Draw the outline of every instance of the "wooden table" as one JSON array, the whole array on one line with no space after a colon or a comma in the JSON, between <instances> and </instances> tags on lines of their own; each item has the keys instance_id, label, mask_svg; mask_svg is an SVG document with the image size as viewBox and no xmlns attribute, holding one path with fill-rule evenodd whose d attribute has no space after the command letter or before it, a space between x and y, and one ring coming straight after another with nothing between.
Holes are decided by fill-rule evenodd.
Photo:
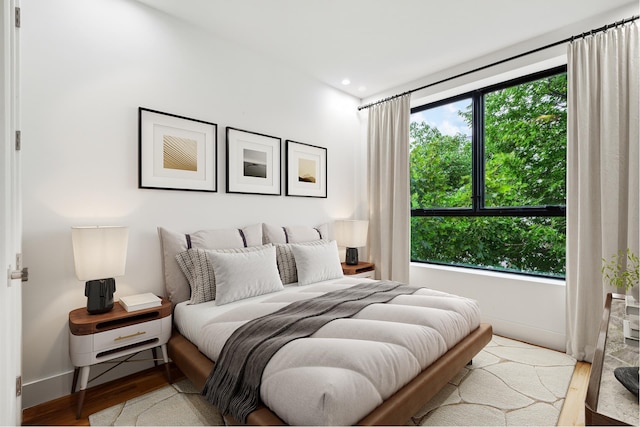
<instances>
[{"instance_id":1,"label":"wooden table","mask_svg":"<svg viewBox=\"0 0 640 427\"><path fill-rule=\"evenodd\" d=\"M626 389L614 376L613 370L617 367L626 366L638 366L639 349L638 341L625 342L622 329L622 321L624 317L625 307L623 296L609 293L607 296L590 376L585 403L585 425L639 425L639 412L638 398Z\"/></svg>"}]
</instances>

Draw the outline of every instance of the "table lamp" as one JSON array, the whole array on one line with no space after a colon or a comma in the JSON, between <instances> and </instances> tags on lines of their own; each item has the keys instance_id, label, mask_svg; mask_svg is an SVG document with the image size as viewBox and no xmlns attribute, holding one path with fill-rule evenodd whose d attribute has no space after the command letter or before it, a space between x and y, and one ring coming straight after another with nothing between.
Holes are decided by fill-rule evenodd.
<instances>
[{"instance_id":1,"label":"table lamp","mask_svg":"<svg viewBox=\"0 0 640 427\"><path fill-rule=\"evenodd\" d=\"M335 234L338 245L346 247L345 263L348 265L358 265L358 252L357 248L365 246L367 241L368 221L364 220L339 220L335 222Z\"/></svg>"},{"instance_id":2,"label":"table lamp","mask_svg":"<svg viewBox=\"0 0 640 427\"><path fill-rule=\"evenodd\" d=\"M108 312L113 308L113 294L116 290L114 276L122 276L125 272L128 236L128 227L122 226L87 226L85 227L72 227L72 240L76 275L78 280L85 281L85 295L87 299L87 311L91 314L96 314Z\"/></svg>"}]
</instances>

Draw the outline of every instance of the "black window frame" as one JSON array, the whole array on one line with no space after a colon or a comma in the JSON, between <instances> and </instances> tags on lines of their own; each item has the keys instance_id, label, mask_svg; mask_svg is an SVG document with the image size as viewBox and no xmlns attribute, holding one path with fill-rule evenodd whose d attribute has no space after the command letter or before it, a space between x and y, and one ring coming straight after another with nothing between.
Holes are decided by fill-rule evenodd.
<instances>
[{"instance_id":1,"label":"black window frame","mask_svg":"<svg viewBox=\"0 0 640 427\"><path fill-rule=\"evenodd\" d=\"M495 217L500 216L523 217L566 217L566 195L565 193L565 205L528 206L496 207L485 207L485 173L484 128L484 96L488 93L514 86L567 72L567 66L564 65L512 79L451 97L412 108L410 112L411 114L471 98L473 123L471 128L472 148L472 187L471 208L463 207L411 208L411 217ZM514 271L478 266L469 266L437 261L411 260L417 262L440 265L448 265L494 271L504 271L509 273L526 275L558 278L559 277L535 273Z\"/></svg>"}]
</instances>

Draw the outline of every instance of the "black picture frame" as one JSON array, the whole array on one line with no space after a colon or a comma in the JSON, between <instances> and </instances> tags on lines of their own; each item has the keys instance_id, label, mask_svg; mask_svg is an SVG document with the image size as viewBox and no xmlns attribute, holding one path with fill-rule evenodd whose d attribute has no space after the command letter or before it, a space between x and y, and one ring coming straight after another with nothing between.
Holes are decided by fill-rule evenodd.
<instances>
[{"instance_id":1,"label":"black picture frame","mask_svg":"<svg viewBox=\"0 0 640 427\"><path fill-rule=\"evenodd\" d=\"M286 196L327 198L327 148L299 142L288 140L286 142Z\"/></svg>"},{"instance_id":2,"label":"black picture frame","mask_svg":"<svg viewBox=\"0 0 640 427\"><path fill-rule=\"evenodd\" d=\"M217 192L217 124L141 107L138 107L139 168L138 181L138 188L212 192Z\"/></svg>"},{"instance_id":3,"label":"black picture frame","mask_svg":"<svg viewBox=\"0 0 640 427\"><path fill-rule=\"evenodd\" d=\"M226 193L272 195L278 196L282 195L281 186L281 174L282 142L281 138L231 127L226 127Z\"/></svg>"}]
</instances>

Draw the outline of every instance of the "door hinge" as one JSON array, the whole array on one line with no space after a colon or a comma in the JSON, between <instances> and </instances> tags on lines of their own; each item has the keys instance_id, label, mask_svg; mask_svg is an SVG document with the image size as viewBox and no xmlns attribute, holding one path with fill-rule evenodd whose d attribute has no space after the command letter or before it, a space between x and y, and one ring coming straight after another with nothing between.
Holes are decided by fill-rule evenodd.
<instances>
[{"instance_id":1,"label":"door hinge","mask_svg":"<svg viewBox=\"0 0 640 427\"><path fill-rule=\"evenodd\" d=\"M14 280L21 279L22 283L28 281L29 275L28 268L22 266L22 254L16 254L16 269L11 271L10 272L10 280Z\"/></svg>"},{"instance_id":2,"label":"door hinge","mask_svg":"<svg viewBox=\"0 0 640 427\"><path fill-rule=\"evenodd\" d=\"M21 11L20 7L15 7L15 26L16 28L20 28L21 26Z\"/></svg>"},{"instance_id":3,"label":"door hinge","mask_svg":"<svg viewBox=\"0 0 640 427\"><path fill-rule=\"evenodd\" d=\"M22 380L21 376L17 376L19 377L16 377L16 397L20 397L22 393Z\"/></svg>"},{"instance_id":4,"label":"door hinge","mask_svg":"<svg viewBox=\"0 0 640 427\"><path fill-rule=\"evenodd\" d=\"M21 132L20 130L16 130L15 137L15 149L16 151L20 151L21 149Z\"/></svg>"}]
</instances>

